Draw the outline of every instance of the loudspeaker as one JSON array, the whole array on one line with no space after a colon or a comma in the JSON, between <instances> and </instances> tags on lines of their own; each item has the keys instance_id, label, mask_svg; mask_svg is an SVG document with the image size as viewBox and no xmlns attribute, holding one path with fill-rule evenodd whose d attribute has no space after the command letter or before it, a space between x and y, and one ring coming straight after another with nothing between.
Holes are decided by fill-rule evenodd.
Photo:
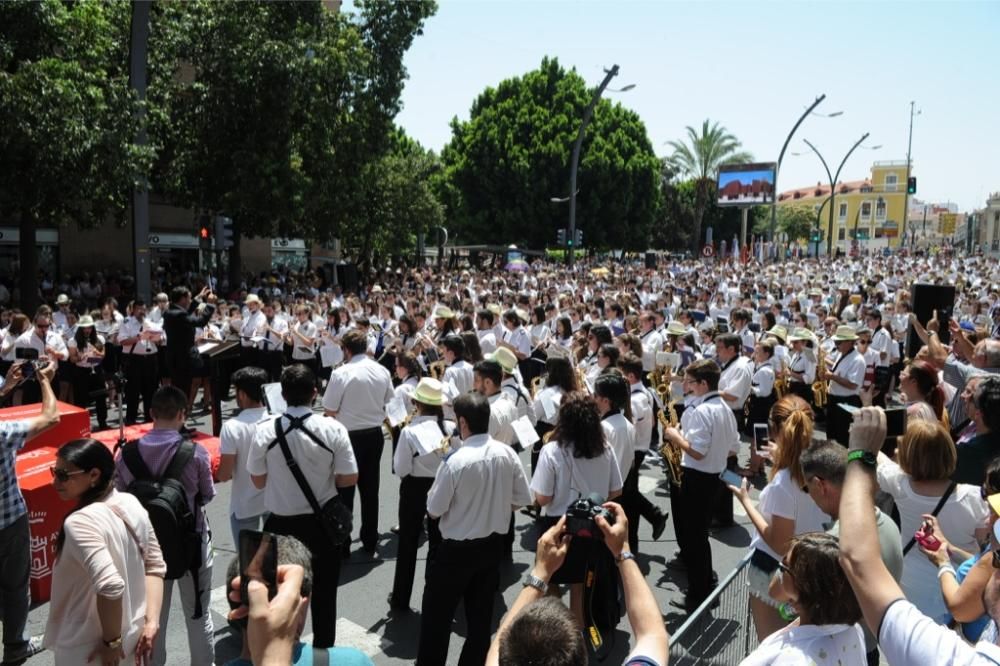
<instances>
[{"instance_id":1,"label":"loudspeaker","mask_svg":"<svg viewBox=\"0 0 1000 666\"><path fill-rule=\"evenodd\" d=\"M955 286L943 286L920 283L914 283L911 289L911 298L912 310L921 324L925 326L936 310L940 326L938 336L942 343L946 344L950 343L950 333L948 323L952 316L956 294ZM913 358L923 344L911 325L907 335L906 354L908 358Z\"/></svg>"},{"instance_id":2,"label":"loudspeaker","mask_svg":"<svg viewBox=\"0 0 1000 666\"><path fill-rule=\"evenodd\" d=\"M655 252L645 252L645 269L657 269L657 260Z\"/></svg>"},{"instance_id":3,"label":"loudspeaker","mask_svg":"<svg viewBox=\"0 0 1000 666\"><path fill-rule=\"evenodd\" d=\"M343 293L353 292L358 293L358 274L356 265L352 264L341 264L337 266L337 283L341 286Z\"/></svg>"}]
</instances>

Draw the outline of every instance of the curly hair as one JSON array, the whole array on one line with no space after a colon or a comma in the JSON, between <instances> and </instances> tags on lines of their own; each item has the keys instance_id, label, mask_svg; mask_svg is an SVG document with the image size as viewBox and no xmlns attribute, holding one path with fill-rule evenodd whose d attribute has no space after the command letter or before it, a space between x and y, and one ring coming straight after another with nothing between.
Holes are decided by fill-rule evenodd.
<instances>
[{"instance_id":1,"label":"curly hair","mask_svg":"<svg viewBox=\"0 0 1000 666\"><path fill-rule=\"evenodd\" d=\"M575 391L565 395L562 401L558 417L558 421L552 436L560 447L572 447L573 457L590 459L602 454L606 445L601 419L596 403L590 395L581 391Z\"/></svg>"}]
</instances>

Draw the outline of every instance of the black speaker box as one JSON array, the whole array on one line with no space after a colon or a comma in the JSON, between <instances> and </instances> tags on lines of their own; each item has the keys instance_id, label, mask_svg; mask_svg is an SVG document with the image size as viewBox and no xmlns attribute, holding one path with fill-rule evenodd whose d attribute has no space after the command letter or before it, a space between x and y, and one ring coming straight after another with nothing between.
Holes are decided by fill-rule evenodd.
<instances>
[{"instance_id":1,"label":"black speaker box","mask_svg":"<svg viewBox=\"0 0 1000 666\"><path fill-rule=\"evenodd\" d=\"M657 269L657 260L655 252L645 252L645 269Z\"/></svg>"},{"instance_id":2,"label":"black speaker box","mask_svg":"<svg viewBox=\"0 0 1000 666\"><path fill-rule=\"evenodd\" d=\"M358 273L356 265L352 264L341 264L337 266L337 281L344 293L353 292L358 293Z\"/></svg>"},{"instance_id":3,"label":"black speaker box","mask_svg":"<svg viewBox=\"0 0 1000 666\"><path fill-rule=\"evenodd\" d=\"M936 310L940 326L938 335L942 343L946 344L950 343L950 333L948 323L952 316L955 302L956 290L954 286L943 286L920 283L914 283L911 288L911 298L912 310L921 324L926 326ZM906 354L908 358L913 358L923 345L912 326L908 329L906 345Z\"/></svg>"}]
</instances>

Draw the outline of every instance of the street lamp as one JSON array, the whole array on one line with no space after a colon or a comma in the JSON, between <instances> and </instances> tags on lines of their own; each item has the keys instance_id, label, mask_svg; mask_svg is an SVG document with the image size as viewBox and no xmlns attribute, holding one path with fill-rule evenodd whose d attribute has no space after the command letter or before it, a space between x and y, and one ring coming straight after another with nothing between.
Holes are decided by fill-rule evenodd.
<instances>
[{"instance_id":1,"label":"street lamp","mask_svg":"<svg viewBox=\"0 0 1000 666\"><path fill-rule=\"evenodd\" d=\"M837 169L835 174L831 175L830 170L825 160L816 147L806 139L803 140L819 158L827 173L830 183L830 193L829 200L830 204L827 246L828 256L832 254L832 242L835 192L840 173L843 167L850 156L870 134L867 131L851 148L844 157ZM817 238L816 245L816 255L818 259L819 247ZM817 219L817 229L818 227L818 217Z\"/></svg>"},{"instance_id":2,"label":"street lamp","mask_svg":"<svg viewBox=\"0 0 1000 666\"><path fill-rule=\"evenodd\" d=\"M909 189L909 182L911 175L911 154L912 144L913 124L914 116L922 114L922 110L915 110L915 101L911 101L911 107L906 165L906 178L907 186L904 196L903 218L901 236L905 243L905 235L908 219Z\"/></svg>"},{"instance_id":3,"label":"street lamp","mask_svg":"<svg viewBox=\"0 0 1000 666\"><path fill-rule=\"evenodd\" d=\"M816 112L814 111L809 114L811 115L826 118L832 118L841 116L845 112L841 111L837 111L827 114Z\"/></svg>"},{"instance_id":4,"label":"street lamp","mask_svg":"<svg viewBox=\"0 0 1000 666\"><path fill-rule=\"evenodd\" d=\"M550 197L550 202L560 204L569 202L571 197L570 196L562 197L558 197L552 196L554 197ZM579 189L577 189L575 194L579 194Z\"/></svg>"},{"instance_id":5,"label":"street lamp","mask_svg":"<svg viewBox=\"0 0 1000 666\"><path fill-rule=\"evenodd\" d=\"M607 89L610 82L619 72L619 66L616 64L606 71L606 75L595 91L590 102L585 110L573 148L570 167L569 226L567 237L567 265L572 269L575 257L575 248L570 244L575 237L576 223L576 210L577 178L580 152L586 129L592 118L594 110L603 92ZM635 85L630 83L619 90L623 92L633 89Z\"/></svg>"},{"instance_id":6,"label":"street lamp","mask_svg":"<svg viewBox=\"0 0 1000 666\"><path fill-rule=\"evenodd\" d=\"M776 226L777 216L777 188L778 176L786 149L794 134L806 117L813 113L814 109L825 99L826 95L822 93L806 110L797 121L786 138L781 150L776 164L774 189L772 199L772 204L771 219L768 237L769 241L773 243ZM835 112L838 115L843 112Z\"/></svg>"}]
</instances>

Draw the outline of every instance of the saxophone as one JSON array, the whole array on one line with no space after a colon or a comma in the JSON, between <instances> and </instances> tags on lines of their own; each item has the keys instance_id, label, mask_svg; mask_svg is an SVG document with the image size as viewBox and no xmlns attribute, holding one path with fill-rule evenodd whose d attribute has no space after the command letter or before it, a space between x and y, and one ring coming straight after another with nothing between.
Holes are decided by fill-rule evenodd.
<instances>
[{"instance_id":1,"label":"saxophone","mask_svg":"<svg viewBox=\"0 0 1000 666\"><path fill-rule=\"evenodd\" d=\"M829 389L827 381L819 378L820 373L826 371L826 352L820 344L817 353L817 379L812 383L812 388L814 399L814 404L816 408L825 408L827 401L828 389Z\"/></svg>"},{"instance_id":2,"label":"saxophone","mask_svg":"<svg viewBox=\"0 0 1000 666\"><path fill-rule=\"evenodd\" d=\"M776 376L774 384L774 389L777 399L780 399L789 393L789 380L786 366L782 359L780 362L780 369L776 372Z\"/></svg>"},{"instance_id":3,"label":"saxophone","mask_svg":"<svg viewBox=\"0 0 1000 666\"><path fill-rule=\"evenodd\" d=\"M661 444L659 452L665 461L672 485L682 487L683 475L681 464L682 452L671 443L661 434ZM659 413L659 419L662 434L668 427L676 427L677 419L676 412L672 402L666 404L666 410Z\"/></svg>"},{"instance_id":4,"label":"saxophone","mask_svg":"<svg viewBox=\"0 0 1000 666\"><path fill-rule=\"evenodd\" d=\"M448 362L442 359L442 360L435 361L429 364L428 369L431 377L439 381L442 379Z\"/></svg>"}]
</instances>

